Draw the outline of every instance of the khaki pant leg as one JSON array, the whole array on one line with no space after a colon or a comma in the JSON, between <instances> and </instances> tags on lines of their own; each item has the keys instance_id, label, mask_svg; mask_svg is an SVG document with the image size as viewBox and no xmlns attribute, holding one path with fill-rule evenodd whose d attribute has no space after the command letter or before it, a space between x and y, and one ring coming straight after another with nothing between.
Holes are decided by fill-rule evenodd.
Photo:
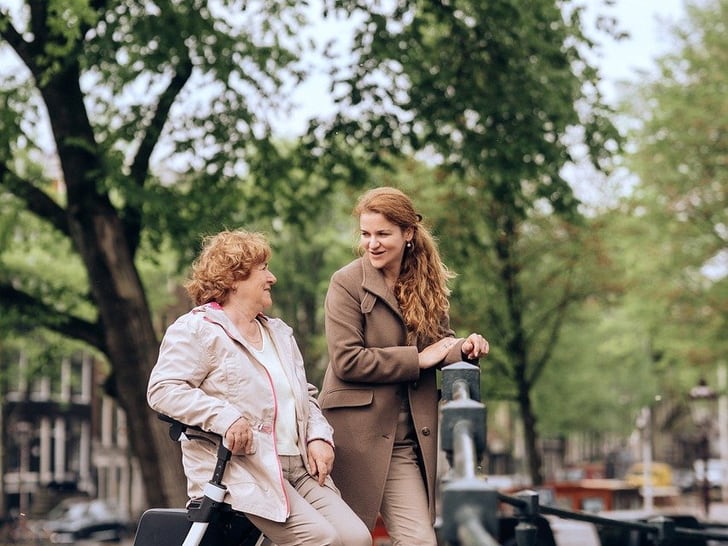
<instances>
[{"instance_id":1,"label":"khaki pant leg","mask_svg":"<svg viewBox=\"0 0 728 546\"><path fill-rule=\"evenodd\" d=\"M278 546L312 545L323 546L372 546L372 536L365 525L343 500L337 491L326 486L320 486L316 480L307 473L300 456L280 456L284 472L286 492L289 499L291 513L285 522L276 522L248 514L249 520L263 532L270 541Z\"/></svg>"},{"instance_id":2,"label":"khaki pant leg","mask_svg":"<svg viewBox=\"0 0 728 546\"><path fill-rule=\"evenodd\" d=\"M394 546L437 546L436 534L431 523L426 490L417 455L412 423L408 408L404 407L400 413L393 452L383 497L381 513L385 526Z\"/></svg>"}]
</instances>

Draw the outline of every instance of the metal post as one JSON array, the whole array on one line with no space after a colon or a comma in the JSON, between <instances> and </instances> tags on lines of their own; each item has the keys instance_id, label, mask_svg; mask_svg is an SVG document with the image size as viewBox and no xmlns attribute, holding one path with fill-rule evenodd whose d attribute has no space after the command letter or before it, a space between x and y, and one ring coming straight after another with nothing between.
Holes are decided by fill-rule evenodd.
<instances>
[{"instance_id":1,"label":"metal post","mask_svg":"<svg viewBox=\"0 0 728 546\"><path fill-rule=\"evenodd\" d=\"M475 478L475 470L476 464L475 455L476 449L470 422L462 420L456 422L453 426L453 440L454 444L453 455L453 466L456 476L463 478Z\"/></svg>"},{"instance_id":2,"label":"metal post","mask_svg":"<svg viewBox=\"0 0 728 546\"><path fill-rule=\"evenodd\" d=\"M719 449L721 464L720 482L721 484L721 498L722 502L728 502L728 396L726 396L726 390L728 387L728 371L725 361L721 361L718 367L718 388L719 392L718 405L718 419Z\"/></svg>"},{"instance_id":3,"label":"metal post","mask_svg":"<svg viewBox=\"0 0 728 546\"><path fill-rule=\"evenodd\" d=\"M497 491L484 481L476 476L477 461L485 449L485 406L479 402L479 370L476 366L461 362L443 368L442 390L444 403L441 410L440 427L440 448L446 453L453 470L441 490L441 518L437 526L438 538L441 542L455 546L494 546L498 543L493 537L498 535L499 524L497 515L498 501Z\"/></svg>"},{"instance_id":4,"label":"metal post","mask_svg":"<svg viewBox=\"0 0 728 546\"><path fill-rule=\"evenodd\" d=\"M499 546L499 544L492 536L482 525L480 515L473 506L467 505L462 507L456 517L458 524L457 536L461 546Z\"/></svg>"},{"instance_id":5,"label":"metal post","mask_svg":"<svg viewBox=\"0 0 728 546\"><path fill-rule=\"evenodd\" d=\"M649 406L645 406L641 410L636 422L636 426L640 430L642 447L643 483L642 491L643 497L643 507L646 512L651 512L654 507L654 493L652 479L652 463L651 410Z\"/></svg>"},{"instance_id":6,"label":"metal post","mask_svg":"<svg viewBox=\"0 0 728 546\"><path fill-rule=\"evenodd\" d=\"M708 468L710 456L710 442L707 428L703 426L700 442L700 455L703 461L703 478L701 486L702 500L704 515L706 519L709 518L710 508L710 481L708 472Z\"/></svg>"},{"instance_id":7,"label":"metal post","mask_svg":"<svg viewBox=\"0 0 728 546\"><path fill-rule=\"evenodd\" d=\"M700 434L699 443L699 451L698 456L703 460L703 476L701 492L705 518L709 518L710 504L710 482L708 470L710 455L710 436L712 429L712 421L715 408L712 406L717 399L717 393L711 389L703 377L696 386L691 389L689 395L691 402L691 409L696 426L699 430Z\"/></svg>"},{"instance_id":8,"label":"metal post","mask_svg":"<svg viewBox=\"0 0 728 546\"><path fill-rule=\"evenodd\" d=\"M20 421L16 423L15 430L19 445L18 487L19 497L19 510L21 517L28 513L30 506L30 491L28 484L31 468L31 454L30 447L32 436L32 424L25 421Z\"/></svg>"}]
</instances>

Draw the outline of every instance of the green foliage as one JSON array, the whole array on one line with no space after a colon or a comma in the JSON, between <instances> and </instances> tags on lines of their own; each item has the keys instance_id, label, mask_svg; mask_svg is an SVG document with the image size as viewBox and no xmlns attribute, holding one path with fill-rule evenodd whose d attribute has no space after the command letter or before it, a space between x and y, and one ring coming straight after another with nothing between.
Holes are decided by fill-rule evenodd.
<instances>
[{"instance_id":1,"label":"green foliage","mask_svg":"<svg viewBox=\"0 0 728 546\"><path fill-rule=\"evenodd\" d=\"M43 8L47 9L47 29L42 29L48 32L49 38L45 43L44 56L39 57L38 62L39 66L43 68L43 74L39 82L41 86L47 85L51 78L63 70L63 66L68 59L76 57L78 45L81 40L84 30L95 23L97 14L89 5L89 0L49 0Z\"/></svg>"},{"instance_id":2,"label":"green foliage","mask_svg":"<svg viewBox=\"0 0 728 546\"><path fill-rule=\"evenodd\" d=\"M101 195L107 195L122 221L133 253L141 247L140 264L166 261L164 277L172 267L180 272L196 253L201 235L269 216L297 222L314 212L320 195L329 190L330 179L308 183L309 171L295 170L303 158L273 140L267 114L286 108L286 95L304 73L299 60L303 46L297 32L307 24L304 8L299 2L285 1L242 6L239 2L167 1L152 3L125 0L93 8L87 0L53 1L20 10L17 19L2 15L5 54L16 64L25 64L27 69L1 73L3 106L0 112L2 175L4 238L46 237L33 242L39 255L47 251L52 263L55 250L73 256L76 252L67 242L58 244L59 234L41 234L50 224L67 236L67 227L48 207L30 206L31 213L50 222L17 223L18 209L42 195L65 207L66 192L51 192L39 181L52 176L60 188L90 204L90 190L74 190L80 173L56 171L46 160L50 153L41 128L47 121L37 108L42 98L50 108L56 93L72 92L65 80L77 76L85 102L75 102L72 93L62 98L64 111L50 110L51 123L64 129L59 151L97 158L84 175ZM7 256L5 282L24 274L20 289L32 291L48 284L34 279L53 269L40 269ZM76 290L66 290L64 300L84 299L84 273L79 271ZM56 301L50 288L33 295L39 301ZM60 274L53 281L60 290L67 279ZM45 163L45 172L31 172L38 161ZM67 158L61 166L78 165L78 161ZM94 138L82 127L87 118ZM18 54L15 59L6 49L9 43ZM40 88L35 88L31 73L36 75ZM144 276L155 277L147 267Z\"/></svg>"},{"instance_id":3,"label":"green foliage","mask_svg":"<svg viewBox=\"0 0 728 546\"><path fill-rule=\"evenodd\" d=\"M570 136L578 129L592 162L606 171L620 140L595 85L599 74L580 54L592 44L582 34L579 8L564 16L562 3L544 0L386 3L334 0L325 3L358 21L352 63L335 72L334 94L340 110L331 123L316 119L302 142L282 143L273 137L269 115L287 108L288 93L301 78L306 4L292 0L254 3L165 0L154 3L126 0L98 4L54 1L35 4L34 17L46 16L48 34L33 35L32 21L15 21L27 42L10 32L11 20L0 15L0 31L29 69L4 75L0 87L0 283L36 297L38 307L4 309L0 316L9 325L53 327L61 313L97 326L105 287L117 288L94 259L107 247L94 222L118 228L144 284L146 312L165 318L179 307L179 284L204 234L237 227L266 231L274 248L271 268L278 278L273 311L294 326L313 380L317 381L327 358L322 328L323 299L331 272L352 259L356 228L349 213L361 189L374 185L394 184L410 194L440 242L445 262L458 274L452 284L452 324L460 335L479 330L491 340L492 354L483 361L484 397L522 402L532 400L543 433L585 429L621 432L633 410L675 378L681 357L706 358L694 342L704 333L706 345L725 325L725 282L703 285L698 268L720 249L720 190L705 182L721 179L722 149L699 141L702 117L688 133L696 141L672 156L679 143L655 139L643 165L642 176L693 186L699 207L679 209L678 224L656 215L646 204L686 205L685 186L641 190L648 199L627 210L633 221L623 225L618 214L581 219L573 192L561 174L572 153ZM41 173L33 165L48 163L47 148L61 155L60 172ZM47 106L56 143L44 147L41 114ZM671 163L681 156L690 177L670 176L683 165ZM721 105L717 91L705 103L719 113ZM722 126L711 126L710 137L721 144ZM711 231L696 225L701 216L711 216ZM67 192L52 193L49 177ZM646 134L662 135L657 126L645 126ZM138 421L135 437L142 438L144 424ZM115 292L114 304L129 301ZM690 304L697 292L703 307ZM154 360L151 349L138 360Z\"/></svg>"},{"instance_id":4,"label":"green foliage","mask_svg":"<svg viewBox=\"0 0 728 546\"><path fill-rule=\"evenodd\" d=\"M535 402L541 422L541 430L550 437L570 432L611 433L627 437L633 429L635 417L640 408L650 403L660 391L658 374L645 342L649 334L638 327L626 311L619 308L613 309L593 301L586 304L564 328L563 339L569 341L559 345L552 363L545 372L535 396Z\"/></svg>"},{"instance_id":5,"label":"green foliage","mask_svg":"<svg viewBox=\"0 0 728 546\"><path fill-rule=\"evenodd\" d=\"M652 281L638 287L642 301L650 301L650 308L660 307L650 315L657 346L665 359L689 363L704 374L725 356L728 347L725 334L728 317L725 303L728 292L728 233L725 220L728 215L728 177L725 166L728 155L728 111L725 107L725 97L728 80L724 67L728 59L725 27L728 22L728 1L714 0L710 2L688 6L688 19L671 30L677 42L674 52L660 59L658 76L637 85L626 106L631 113L639 112L642 121L631 135L635 150L628 163L640 179L628 211L642 230L643 245L650 259L642 262L644 277Z\"/></svg>"},{"instance_id":6,"label":"green foliage","mask_svg":"<svg viewBox=\"0 0 728 546\"><path fill-rule=\"evenodd\" d=\"M619 138L595 85L597 73L579 54L590 42L582 35L579 9L566 19L559 3L548 0L533 2L474 2L442 3L400 2L390 10L375 3L347 1L330 2L332 8L364 17L365 22L356 29L353 64L338 75L334 90L343 110L332 130L352 145L364 146L375 154L423 152L426 158L470 180L479 199L501 202L522 218L540 199L559 212L574 212L577 201L559 171L571 159L566 133L569 127L581 126L594 163L606 168L611 153L618 149Z\"/></svg>"}]
</instances>

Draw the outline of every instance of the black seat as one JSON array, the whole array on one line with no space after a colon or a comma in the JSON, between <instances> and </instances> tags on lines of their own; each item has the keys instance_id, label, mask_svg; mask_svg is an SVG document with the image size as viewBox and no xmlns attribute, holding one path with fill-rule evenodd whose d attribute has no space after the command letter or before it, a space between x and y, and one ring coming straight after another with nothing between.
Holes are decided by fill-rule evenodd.
<instances>
[{"instance_id":1,"label":"black seat","mask_svg":"<svg viewBox=\"0 0 728 546\"><path fill-rule=\"evenodd\" d=\"M243 513L233 510L229 504L216 501L208 497L191 500L186 508L152 508L145 511L140 519L135 536L134 546L182 546L194 523L201 525L208 524L200 543L201 546L253 546L259 543L262 534ZM159 418L170 424L169 435L175 442L186 438L198 440L211 441L208 437L194 434L199 428L189 426L159 413ZM223 475L231 454L220 439L218 444L217 461L210 483L224 490ZM198 541L199 534L193 534ZM201 533L204 527L199 527Z\"/></svg>"}]
</instances>

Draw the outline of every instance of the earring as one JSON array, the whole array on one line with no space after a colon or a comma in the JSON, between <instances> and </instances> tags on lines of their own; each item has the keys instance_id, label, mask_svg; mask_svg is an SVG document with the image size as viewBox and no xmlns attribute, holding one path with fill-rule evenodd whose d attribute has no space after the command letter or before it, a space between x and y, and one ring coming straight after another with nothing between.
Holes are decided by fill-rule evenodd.
<instances>
[{"instance_id":1,"label":"earring","mask_svg":"<svg viewBox=\"0 0 728 546\"><path fill-rule=\"evenodd\" d=\"M411 249L412 247L413 246L411 241L407 241L406 246L407 249Z\"/></svg>"}]
</instances>

